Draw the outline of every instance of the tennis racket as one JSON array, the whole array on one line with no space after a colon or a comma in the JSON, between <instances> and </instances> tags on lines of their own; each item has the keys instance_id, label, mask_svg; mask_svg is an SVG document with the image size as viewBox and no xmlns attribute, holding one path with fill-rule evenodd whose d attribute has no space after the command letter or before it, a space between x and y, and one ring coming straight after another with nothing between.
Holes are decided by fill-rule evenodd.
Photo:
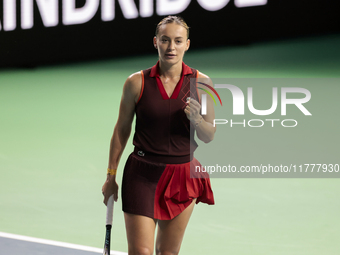
<instances>
[{"instance_id":1,"label":"tennis racket","mask_svg":"<svg viewBox=\"0 0 340 255\"><path fill-rule=\"evenodd\" d=\"M111 233L113 218L113 203L114 205L113 195L111 195L109 199L107 204L106 223L106 231L104 247L103 255L110 255L110 247Z\"/></svg>"}]
</instances>

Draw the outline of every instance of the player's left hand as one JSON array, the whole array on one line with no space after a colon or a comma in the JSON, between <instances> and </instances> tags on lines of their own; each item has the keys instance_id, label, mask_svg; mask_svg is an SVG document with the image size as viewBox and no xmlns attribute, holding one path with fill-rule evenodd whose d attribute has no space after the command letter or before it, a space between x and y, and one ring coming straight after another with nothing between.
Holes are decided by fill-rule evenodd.
<instances>
[{"instance_id":1,"label":"player's left hand","mask_svg":"<svg viewBox=\"0 0 340 255\"><path fill-rule=\"evenodd\" d=\"M184 113L185 111L187 117L191 122L195 124L196 123L200 121L202 117L200 114L201 106L199 102L192 98L188 98L187 103L186 101L187 105L184 110Z\"/></svg>"}]
</instances>

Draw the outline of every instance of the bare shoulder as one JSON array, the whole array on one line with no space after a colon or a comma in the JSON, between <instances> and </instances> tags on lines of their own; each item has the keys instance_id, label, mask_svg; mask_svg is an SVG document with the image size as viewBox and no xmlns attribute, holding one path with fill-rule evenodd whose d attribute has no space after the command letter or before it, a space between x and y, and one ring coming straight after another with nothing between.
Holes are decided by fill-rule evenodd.
<instances>
[{"instance_id":1,"label":"bare shoulder","mask_svg":"<svg viewBox=\"0 0 340 255\"><path fill-rule=\"evenodd\" d=\"M124 85L124 94L129 97L133 97L136 102L140 94L142 86L142 75L141 71L140 71L130 75L127 79Z\"/></svg>"},{"instance_id":2,"label":"bare shoulder","mask_svg":"<svg viewBox=\"0 0 340 255\"><path fill-rule=\"evenodd\" d=\"M198 72L198 78L199 78L201 82L203 82L212 86L213 82L212 84L212 81L209 76L199 71Z\"/></svg>"},{"instance_id":3,"label":"bare shoulder","mask_svg":"<svg viewBox=\"0 0 340 255\"><path fill-rule=\"evenodd\" d=\"M203 78L210 79L210 77L203 73L199 71L198 72L198 78Z\"/></svg>"},{"instance_id":4,"label":"bare shoulder","mask_svg":"<svg viewBox=\"0 0 340 255\"><path fill-rule=\"evenodd\" d=\"M126 89L132 90L132 91L140 89L142 85L142 75L141 71L134 73L129 76L126 81L124 87L125 85Z\"/></svg>"},{"instance_id":5,"label":"bare shoulder","mask_svg":"<svg viewBox=\"0 0 340 255\"><path fill-rule=\"evenodd\" d=\"M198 72L198 78L199 80L197 81L204 83L213 87L213 83L209 76L199 71ZM199 94L200 98L203 92L202 90L199 90Z\"/></svg>"}]
</instances>

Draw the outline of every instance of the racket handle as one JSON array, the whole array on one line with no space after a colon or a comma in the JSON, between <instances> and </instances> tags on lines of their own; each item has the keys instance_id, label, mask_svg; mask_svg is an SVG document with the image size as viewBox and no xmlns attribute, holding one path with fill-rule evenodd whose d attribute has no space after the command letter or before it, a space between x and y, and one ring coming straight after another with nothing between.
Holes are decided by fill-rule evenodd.
<instances>
[{"instance_id":1,"label":"racket handle","mask_svg":"<svg viewBox=\"0 0 340 255\"><path fill-rule=\"evenodd\" d=\"M113 203L114 205L113 195L111 195L108 200L107 205L106 221L106 225L112 225L113 219Z\"/></svg>"}]
</instances>

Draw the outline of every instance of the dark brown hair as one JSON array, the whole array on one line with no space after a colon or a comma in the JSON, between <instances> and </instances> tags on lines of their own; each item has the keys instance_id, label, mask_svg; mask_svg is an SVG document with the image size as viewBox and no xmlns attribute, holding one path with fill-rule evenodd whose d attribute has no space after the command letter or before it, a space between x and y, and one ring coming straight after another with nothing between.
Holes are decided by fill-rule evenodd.
<instances>
[{"instance_id":1,"label":"dark brown hair","mask_svg":"<svg viewBox=\"0 0 340 255\"><path fill-rule=\"evenodd\" d=\"M187 31L187 38L189 38L189 27L185 21L184 20L184 19L178 16L168 16L164 18L158 23L158 24L156 28L155 35L158 36L159 30L159 28L163 25L173 23L175 22L176 23L179 25L183 26Z\"/></svg>"}]
</instances>

